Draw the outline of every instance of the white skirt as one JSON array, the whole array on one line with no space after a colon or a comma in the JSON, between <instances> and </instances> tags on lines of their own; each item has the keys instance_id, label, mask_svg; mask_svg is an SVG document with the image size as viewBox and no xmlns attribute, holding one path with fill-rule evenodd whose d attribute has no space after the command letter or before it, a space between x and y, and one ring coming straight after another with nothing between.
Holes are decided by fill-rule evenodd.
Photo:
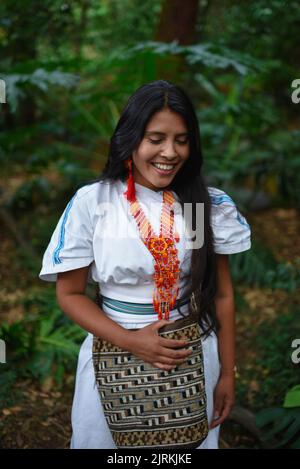
<instances>
[{"instance_id":1,"label":"white skirt","mask_svg":"<svg viewBox=\"0 0 300 469\"><path fill-rule=\"evenodd\" d=\"M93 335L89 333L83 343L80 350L76 375L75 390L72 408L72 428L71 449L117 449L112 437L106 420L95 380L92 356ZM217 339L215 334L212 334L202 341L204 361L205 383L207 402L207 410L208 422L211 423L213 416L213 391L218 380L220 368L218 354ZM218 449L219 427L210 430L207 437L197 449ZM118 323L124 327L133 329L146 326L144 316L142 325L141 322L122 322L119 317ZM106 313L110 316L116 313L106 308ZM178 314L171 314L169 319L178 319ZM137 321L137 317L133 318Z\"/></svg>"}]
</instances>

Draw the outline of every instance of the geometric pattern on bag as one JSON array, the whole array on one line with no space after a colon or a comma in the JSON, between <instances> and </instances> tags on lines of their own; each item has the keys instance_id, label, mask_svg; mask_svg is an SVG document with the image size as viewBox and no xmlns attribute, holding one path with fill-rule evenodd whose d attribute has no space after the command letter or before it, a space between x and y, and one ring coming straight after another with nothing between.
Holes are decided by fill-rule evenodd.
<instances>
[{"instance_id":1,"label":"geometric pattern on bag","mask_svg":"<svg viewBox=\"0 0 300 469\"><path fill-rule=\"evenodd\" d=\"M128 352L106 341L94 336L93 341L93 362L97 387L103 407L104 413L114 441L118 448L158 448L181 449L196 448L207 437L208 429L202 344L200 336L201 332L198 322L189 317L167 325L160 329L159 335L172 339L188 341L187 348L192 349L192 353L183 364L178 365L170 371L159 369Z\"/></svg>"}]
</instances>

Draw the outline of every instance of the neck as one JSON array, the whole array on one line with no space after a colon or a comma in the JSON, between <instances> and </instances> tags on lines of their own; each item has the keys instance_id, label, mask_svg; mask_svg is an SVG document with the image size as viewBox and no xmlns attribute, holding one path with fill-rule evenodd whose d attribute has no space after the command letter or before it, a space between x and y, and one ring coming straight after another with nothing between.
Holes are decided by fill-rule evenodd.
<instances>
[{"instance_id":1,"label":"neck","mask_svg":"<svg viewBox=\"0 0 300 469\"><path fill-rule=\"evenodd\" d=\"M135 165L133 168L133 174L134 182L151 190L156 192L164 190L169 190L169 187L159 187L155 186L150 182L147 180L137 171Z\"/></svg>"}]
</instances>

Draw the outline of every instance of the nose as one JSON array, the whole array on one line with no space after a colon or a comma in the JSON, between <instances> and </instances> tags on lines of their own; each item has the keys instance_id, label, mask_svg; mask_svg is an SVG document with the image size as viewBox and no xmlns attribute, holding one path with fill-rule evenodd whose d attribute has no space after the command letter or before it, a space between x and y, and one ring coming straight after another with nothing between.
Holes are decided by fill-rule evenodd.
<instances>
[{"instance_id":1,"label":"nose","mask_svg":"<svg viewBox=\"0 0 300 469\"><path fill-rule=\"evenodd\" d=\"M171 161L177 158L177 156L174 143L171 141L166 141L160 153L161 155Z\"/></svg>"}]
</instances>

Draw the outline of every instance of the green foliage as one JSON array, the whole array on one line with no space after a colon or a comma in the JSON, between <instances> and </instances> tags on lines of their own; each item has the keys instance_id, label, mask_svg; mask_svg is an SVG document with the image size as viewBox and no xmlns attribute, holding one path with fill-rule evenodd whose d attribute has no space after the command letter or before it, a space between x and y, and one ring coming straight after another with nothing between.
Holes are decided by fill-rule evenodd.
<instances>
[{"instance_id":1,"label":"green foliage","mask_svg":"<svg viewBox=\"0 0 300 469\"><path fill-rule=\"evenodd\" d=\"M18 74L2 75L2 80L3 78L6 84L7 101L13 113L17 111L19 100L26 96L26 86L30 86L35 87L45 93L49 91L49 86L58 86L66 88L71 88L79 81L79 77L75 75L58 71L49 72L40 68L29 74Z\"/></svg>"},{"instance_id":2,"label":"green foliage","mask_svg":"<svg viewBox=\"0 0 300 469\"><path fill-rule=\"evenodd\" d=\"M0 385L0 402L2 407L13 405L16 399L20 398L20 394L14 389L14 385L18 377L17 369L8 369L8 365L1 364Z\"/></svg>"},{"instance_id":3,"label":"green foliage","mask_svg":"<svg viewBox=\"0 0 300 469\"><path fill-rule=\"evenodd\" d=\"M175 40L170 43L163 43L155 41L151 41L141 42L133 47L119 50L113 54L113 58L126 61L135 57L136 62L140 61L142 57L144 58L146 53L155 57L164 57L172 55L183 55L186 59L187 63L191 65L200 64L213 69L226 69L231 67L239 74L243 75L257 69L264 69L268 66L261 61L255 59L249 55L227 48L221 45L208 43L184 46L178 44L178 41Z\"/></svg>"},{"instance_id":4,"label":"green foliage","mask_svg":"<svg viewBox=\"0 0 300 469\"><path fill-rule=\"evenodd\" d=\"M261 410L256 416L256 422L262 433L261 440L268 444L270 448L282 448L300 449L300 403L299 390L300 386L298 385L289 390L286 395L283 407L275 407Z\"/></svg>"},{"instance_id":5,"label":"green foliage","mask_svg":"<svg viewBox=\"0 0 300 469\"><path fill-rule=\"evenodd\" d=\"M297 308L292 308L287 312L282 310L282 313L255 325L255 317L253 321L251 333L252 338L248 345L255 353L250 364L243 371L243 381L238 382L238 400L243 403L246 407L249 406L259 411L272 406L276 406L278 402L278 398L283 400L287 389L297 385L299 381L297 365L293 363L291 358L293 350L292 345L294 338L300 336L299 312ZM254 381L257 383L257 390L249 392L249 383ZM256 313L258 322L260 312L258 308Z\"/></svg>"},{"instance_id":6,"label":"green foliage","mask_svg":"<svg viewBox=\"0 0 300 469\"><path fill-rule=\"evenodd\" d=\"M19 129L19 137L23 140L21 148L15 148L16 127L7 129L8 142L1 144L0 134L0 163L26 162L26 172L43 170L48 161L57 161L62 140L70 151L70 156L63 155L59 169L66 180L77 183L78 177L73 173L88 167L93 153L97 154L100 168L107 155L107 144L126 100L131 93L143 83L160 78L156 61L182 56L188 67L181 76L174 75L175 81L187 88L194 102L200 121L206 173L215 184L225 187L232 182L243 184L249 177L254 190L268 186L271 180L276 202L281 203L284 199L299 205L299 145L298 130L289 131L285 123L289 122L279 94L284 79L284 103L290 102L286 85L295 77L288 60L296 48L295 37L291 33L285 41L280 40L276 23L280 17L280 34L284 35L286 30L295 31L300 9L296 2L291 2L286 9L282 1L256 1L249 5L222 5L218 2L211 7L211 13L207 18L199 17L203 38L196 44L182 46L176 41L166 44L152 40L161 10L161 1L113 0L100 4L95 1L62 5L58 2L44 2L37 15L33 15L31 2L24 2L19 12L11 1L2 6L2 34L5 39L3 49L4 57L10 55L12 43L16 50L24 40L24 29L27 35L37 27L42 34L36 37L31 49L24 49L20 57L4 64L2 73L7 79L8 98L12 112L17 112L17 101L27 96L38 111L40 124L35 135L28 139L28 129ZM52 147L57 150L53 160L50 155ZM47 29L45 17L51 24L51 31ZM16 30L10 18L19 26Z\"/></svg>"},{"instance_id":7,"label":"green foliage","mask_svg":"<svg viewBox=\"0 0 300 469\"><path fill-rule=\"evenodd\" d=\"M207 104L207 97L203 96L205 104L199 111L199 116L203 143L206 171L216 185L244 184L246 180L254 190L263 189L268 190L275 203L280 204L288 203L300 206L299 179L299 145L297 117L297 106L291 102L291 83L297 76L297 31L299 27L300 9L299 2L279 0L270 1L263 0L226 5L219 2L211 6L209 18L204 27L204 37L225 48L235 48L243 53L243 58L249 55L259 63L264 60L266 67L257 67L246 74L233 79L233 73L223 73L216 78L210 71L195 76L213 99Z\"/></svg>"},{"instance_id":8,"label":"green foliage","mask_svg":"<svg viewBox=\"0 0 300 469\"><path fill-rule=\"evenodd\" d=\"M176 41L166 44L154 40L162 4L162 0L82 1L63 3L57 0L15 1L7 0L0 4L0 44L1 64L0 77L6 80L8 105L1 105L0 122L0 167L2 178L0 193L6 210L17 220L20 230L41 255L58 217L77 187L100 172L107 158L109 141L128 97L142 84L166 76L187 90L193 102L199 119L205 172L208 182L225 190L247 187L253 198L257 190L267 192L272 206L300 206L300 143L298 125L298 106L291 103L291 81L299 75L298 58L300 2L279 0L255 0L251 2L201 2L196 28L197 39L195 44L182 46ZM14 381L27 377L42 380L50 374L61 384L64 371L74 371L79 344L85 334L58 310L53 290L44 288L42 293L33 292L25 301L26 316L21 322L1 325L0 332L7 342L9 364L1 365L0 386L0 400L10 403ZM239 383L239 400L257 409L276 404L277 395L283 397L287 388L297 384L295 369L290 360L292 334L300 333L297 319L298 311L289 311L256 327L254 317L252 327L256 331L251 348L257 352L250 367L245 370L245 382ZM295 292L300 283L299 266L295 263L278 263L269 248L252 239L252 250L229 257L234 283ZM281 408L266 414L265 421L269 435L282 445L299 445L298 420L293 417L294 408ZM15 261L29 284L37 275L41 258L17 248ZM249 384L252 380L262 384L248 401ZM238 304L246 308L245 299L237 297ZM238 199L247 208L252 200ZM288 394L286 404L291 402L294 394ZM177 69L177 59L183 67Z\"/></svg>"},{"instance_id":9,"label":"green foliage","mask_svg":"<svg viewBox=\"0 0 300 469\"><path fill-rule=\"evenodd\" d=\"M252 240L251 250L246 251L232 256L230 256L230 263L232 276L235 284L242 282L250 286L265 287L273 289L282 289L291 292L296 291L300 284L300 263L293 265L287 262L277 262L271 250L256 239Z\"/></svg>"},{"instance_id":10,"label":"green foliage","mask_svg":"<svg viewBox=\"0 0 300 469\"><path fill-rule=\"evenodd\" d=\"M300 409L300 385L297 385L288 391L285 397L283 405L284 408L290 408L299 407Z\"/></svg>"},{"instance_id":11,"label":"green foliage","mask_svg":"<svg viewBox=\"0 0 300 469\"><path fill-rule=\"evenodd\" d=\"M29 378L36 379L42 382L51 375L58 384L62 385L64 372L74 372L80 344L85 336L85 332L65 316L57 306L54 290L50 289L42 292L32 292L25 301L24 307L28 312L24 318L11 324L2 323L0 327L0 336L5 341L7 350L7 362L3 367L1 377L7 383L1 390L1 395L7 399L7 394L14 380L22 378Z\"/></svg>"}]
</instances>

